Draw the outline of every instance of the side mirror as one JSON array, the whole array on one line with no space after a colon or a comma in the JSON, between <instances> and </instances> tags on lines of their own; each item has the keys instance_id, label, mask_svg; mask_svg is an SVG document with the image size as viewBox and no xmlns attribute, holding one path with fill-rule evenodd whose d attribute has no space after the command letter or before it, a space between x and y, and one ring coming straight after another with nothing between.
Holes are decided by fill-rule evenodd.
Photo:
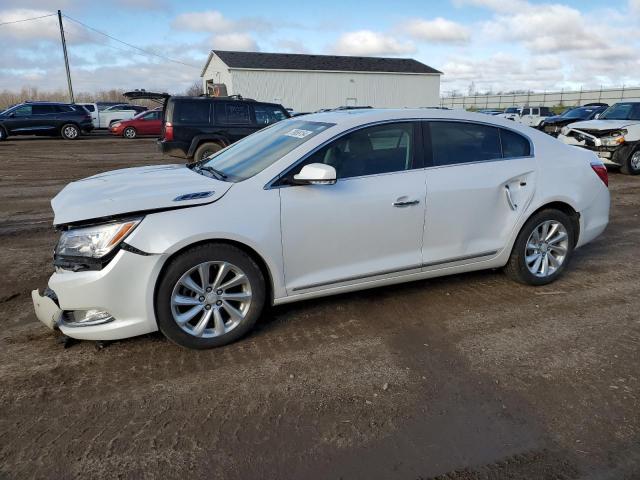
<instances>
[{"instance_id":1,"label":"side mirror","mask_svg":"<svg viewBox=\"0 0 640 480\"><path fill-rule=\"evenodd\" d=\"M10 118L15 118L16 115L15 112L11 112L8 116Z\"/></svg>"},{"instance_id":2,"label":"side mirror","mask_svg":"<svg viewBox=\"0 0 640 480\"><path fill-rule=\"evenodd\" d=\"M312 163L314 164L309 164L303 167L301 171L293 177L293 183L299 185L308 185L335 184L337 176L335 168L332 166L320 163Z\"/></svg>"}]
</instances>

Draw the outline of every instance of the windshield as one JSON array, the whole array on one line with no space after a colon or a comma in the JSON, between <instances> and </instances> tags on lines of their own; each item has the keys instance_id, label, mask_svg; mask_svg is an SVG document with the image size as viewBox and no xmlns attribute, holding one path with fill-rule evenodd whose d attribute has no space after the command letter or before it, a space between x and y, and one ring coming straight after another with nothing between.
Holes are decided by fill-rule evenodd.
<instances>
[{"instance_id":1,"label":"windshield","mask_svg":"<svg viewBox=\"0 0 640 480\"><path fill-rule=\"evenodd\" d=\"M601 114L600 119L609 120L640 120L640 103L617 103L610 107Z\"/></svg>"},{"instance_id":2,"label":"windshield","mask_svg":"<svg viewBox=\"0 0 640 480\"><path fill-rule=\"evenodd\" d=\"M335 124L319 122L313 122L295 119L290 119L276 123L241 140L200 163L199 167L203 169L212 168L221 173L231 181L237 182L250 178L263 170L290 152L294 149Z\"/></svg>"},{"instance_id":3,"label":"windshield","mask_svg":"<svg viewBox=\"0 0 640 480\"><path fill-rule=\"evenodd\" d=\"M563 118L576 119L581 119L589 117L591 113L593 113L595 109L591 108L590 109L584 108L575 108L566 112L562 116Z\"/></svg>"}]
</instances>

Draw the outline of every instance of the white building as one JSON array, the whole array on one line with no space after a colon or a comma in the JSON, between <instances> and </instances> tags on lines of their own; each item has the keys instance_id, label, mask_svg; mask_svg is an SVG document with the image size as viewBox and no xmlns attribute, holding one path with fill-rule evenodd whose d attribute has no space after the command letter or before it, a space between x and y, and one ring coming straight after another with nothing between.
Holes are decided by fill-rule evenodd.
<instances>
[{"instance_id":1,"label":"white building","mask_svg":"<svg viewBox=\"0 0 640 480\"><path fill-rule=\"evenodd\" d=\"M240 95L262 101L275 102L299 112L306 112L341 106L368 106L385 108L421 107L438 106L441 72L413 59L268 53L223 51L212 50L201 73L204 91L210 94L227 95Z\"/></svg>"}]
</instances>

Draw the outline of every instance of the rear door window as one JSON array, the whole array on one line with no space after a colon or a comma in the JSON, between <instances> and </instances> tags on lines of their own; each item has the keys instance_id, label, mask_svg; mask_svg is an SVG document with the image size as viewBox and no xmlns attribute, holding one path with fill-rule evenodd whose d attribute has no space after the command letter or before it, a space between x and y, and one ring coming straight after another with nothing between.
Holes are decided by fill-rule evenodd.
<instances>
[{"instance_id":1,"label":"rear door window","mask_svg":"<svg viewBox=\"0 0 640 480\"><path fill-rule=\"evenodd\" d=\"M251 123L249 107L247 103L233 102L220 102L216 104L216 123L234 125L239 125L237 124L245 125Z\"/></svg>"},{"instance_id":2,"label":"rear door window","mask_svg":"<svg viewBox=\"0 0 640 480\"><path fill-rule=\"evenodd\" d=\"M57 113L57 109L55 105L33 105L32 108L32 115L44 115L48 114Z\"/></svg>"},{"instance_id":3,"label":"rear door window","mask_svg":"<svg viewBox=\"0 0 640 480\"><path fill-rule=\"evenodd\" d=\"M85 105L81 105L85 108L90 112L94 112L95 110L95 106L91 104L87 104Z\"/></svg>"},{"instance_id":4,"label":"rear door window","mask_svg":"<svg viewBox=\"0 0 640 480\"><path fill-rule=\"evenodd\" d=\"M502 158L499 132L497 127L465 122L434 121L429 123L429 129L434 166L443 166L484 161Z\"/></svg>"},{"instance_id":5,"label":"rear door window","mask_svg":"<svg viewBox=\"0 0 640 480\"><path fill-rule=\"evenodd\" d=\"M174 103L173 116L172 121L177 124L205 124L209 123L211 102L205 101L178 101Z\"/></svg>"}]
</instances>

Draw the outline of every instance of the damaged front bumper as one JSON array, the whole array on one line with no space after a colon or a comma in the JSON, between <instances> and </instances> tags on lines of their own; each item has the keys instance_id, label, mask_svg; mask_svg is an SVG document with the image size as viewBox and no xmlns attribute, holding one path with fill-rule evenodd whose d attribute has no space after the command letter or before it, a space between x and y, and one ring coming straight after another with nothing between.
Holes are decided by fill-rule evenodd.
<instances>
[{"instance_id":1,"label":"damaged front bumper","mask_svg":"<svg viewBox=\"0 0 640 480\"><path fill-rule=\"evenodd\" d=\"M157 330L153 301L155 283L164 260L164 255L142 255L120 250L109 264L101 270L73 271L58 268L49 280L47 289L43 292L35 290L31 293L35 312L38 319L49 328L58 329L67 336L82 340L116 340L149 333Z\"/></svg>"},{"instance_id":2,"label":"damaged front bumper","mask_svg":"<svg viewBox=\"0 0 640 480\"><path fill-rule=\"evenodd\" d=\"M639 142L634 142L624 141L617 145L613 146L604 144L603 138L597 136L580 130L570 129L558 135L558 139L564 143L569 145L578 146L593 151L601 160L606 165L619 167L623 165L625 161Z\"/></svg>"},{"instance_id":3,"label":"damaged front bumper","mask_svg":"<svg viewBox=\"0 0 640 480\"><path fill-rule=\"evenodd\" d=\"M53 330L57 329L62 317L63 313L58 304L54 293L50 289L46 289L44 293L40 293L39 288L31 292L32 299L36 316L44 325Z\"/></svg>"}]
</instances>

